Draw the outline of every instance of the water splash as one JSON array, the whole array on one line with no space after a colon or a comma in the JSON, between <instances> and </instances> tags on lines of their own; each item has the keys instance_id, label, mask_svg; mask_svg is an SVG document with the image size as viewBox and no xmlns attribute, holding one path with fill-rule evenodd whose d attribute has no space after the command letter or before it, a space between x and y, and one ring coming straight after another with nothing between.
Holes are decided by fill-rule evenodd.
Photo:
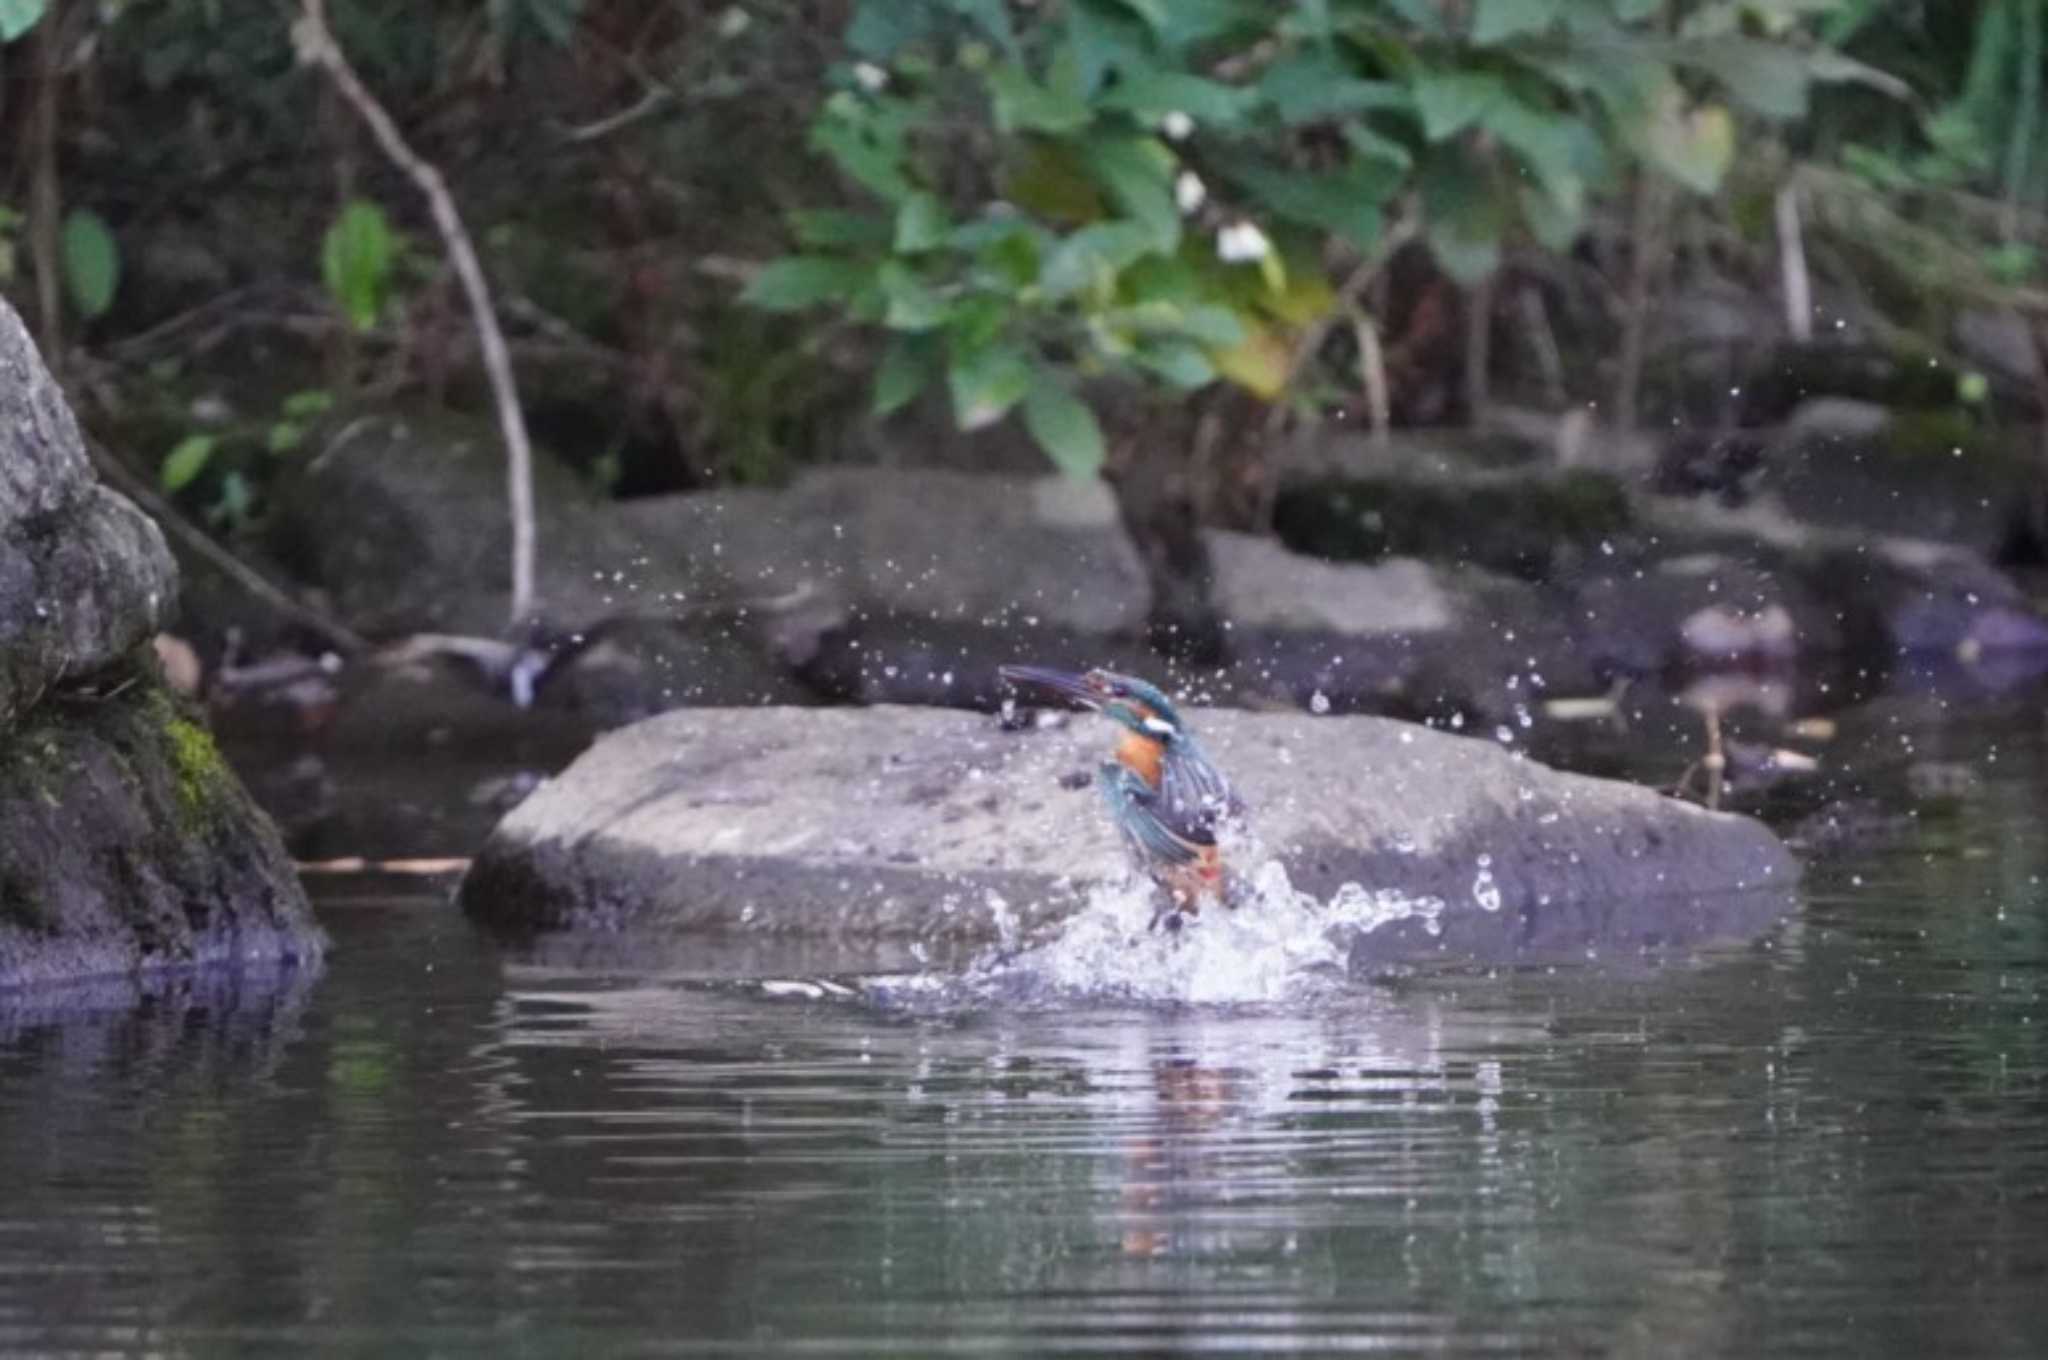
<instances>
[{"instance_id":1,"label":"water splash","mask_svg":"<svg viewBox=\"0 0 2048 1360\"><path fill-rule=\"evenodd\" d=\"M963 990L981 1001L1105 1002L1147 1005L1250 1006L1292 1004L1318 999L1348 986L1348 946L1359 933L1393 922L1421 916L1433 932L1444 904L1346 883L1326 902L1294 888L1283 864L1268 858L1250 876L1247 899L1235 909L1210 908L1176 932L1152 928L1156 899L1151 884L1138 880L1099 885L1089 892L1085 906L1050 941L1020 952L994 951L966 972Z\"/></svg>"}]
</instances>

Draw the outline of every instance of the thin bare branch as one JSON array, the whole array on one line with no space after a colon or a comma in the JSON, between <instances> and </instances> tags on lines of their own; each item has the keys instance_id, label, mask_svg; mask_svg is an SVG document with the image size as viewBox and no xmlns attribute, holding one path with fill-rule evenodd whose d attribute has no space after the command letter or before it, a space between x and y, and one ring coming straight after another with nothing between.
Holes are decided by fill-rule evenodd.
<instances>
[{"instance_id":1,"label":"thin bare branch","mask_svg":"<svg viewBox=\"0 0 2048 1360\"><path fill-rule=\"evenodd\" d=\"M281 617L321 638L326 644L344 656L359 656L369 651L369 644L351 629L291 596L192 524L177 508L97 443L88 441L88 453L100 477L142 507L169 535Z\"/></svg>"},{"instance_id":2,"label":"thin bare branch","mask_svg":"<svg viewBox=\"0 0 2048 1360\"><path fill-rule=\"evenodd\" d=\"M1348 310L1358 350L1361 381L1366 397L1372 439L1375 445L1383 449L1389 444L1391 419L1390 396L1383 350L1373 321L1362 308L1355 304Z\"/></svg>"},{"instance_id":3,"label":"thin bare branch","mask_svg":"<svg viewBox=\"0 0 2048 1360\"><path fill-rule=\"evenodd\" d=\"M1793 341L1804 344L1812 340L1812 305L1810 283L1802 230L1797 179L1788 179L1777 192L1775 205L1776 231L1780 254L1783 295L1788 331Z\"/></svg>"},{"instance_id":4,"label":"thin bare branch","mask_svg":"<svg viewBox=\"0 0 2048 1360\"><path fill-rule=\"evenodd\" d=\"M304 0L298 21L293 24L293 43L301 63L324 68L340 94L361 117L388 158L411 179L423 193L468 300L506 445L508 496L513 541L512 556L511 622L516 625L530 618L534 609L536 548L530 447L508 351L474 247L439 169L412 150L383 106L362 83L327 26L324 0Z\"/></svg>"}]
</instances>

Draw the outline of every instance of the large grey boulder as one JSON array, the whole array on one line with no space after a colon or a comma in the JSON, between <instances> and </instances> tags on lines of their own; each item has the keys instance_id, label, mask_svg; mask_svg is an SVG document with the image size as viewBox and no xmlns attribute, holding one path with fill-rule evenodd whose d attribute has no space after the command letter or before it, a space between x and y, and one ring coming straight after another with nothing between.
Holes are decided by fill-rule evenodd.
<instances>
[{"instance_id":1,"label":"large grey boulder","mask_svg":"<svg viewBox=\"0 0 2048 1360\"><path fill-rule=\"evenodd\" d=\"M176 575L160 532L133 505L94 482L75 421L15 313L0 301L0 991L24 983L112 977L204 965L266 966L318 958L323 940L276 833L219 758L208 733L163 689L149 642L174 604Z\"/></svg>"},{"instance_id":2,"label":"large grey boulder","mask_svg":"<svg viewBox=\"0 0 2048 1360\"><path fill-rule=\"evenodd\" d=\"M175 571L161 533L132 503L95 483L73 415L15 312L0 300L0 726L61 680L98 671L150 637L175 605Z\"/></svg>"},{"instance_id":3,"label":"large grey boulder","mask_svg":"<svg viewBox=\"0 0 2048 1360\"><path fill-rule=\"evenodd\" d=\"M647 926L775 935L963 941L1047 928L1081 908L1090 885L1122 873L1121 852L1087 782L1108 735L1092 718L1049 731L1006 732L991 720L954 711L887 709L678 711L611 734L507 817L484 848L460 890L470 914L504 926L548 929ZM1252 803L1257 847L1241 857L1277 856L1296 888L1327 900L1346 884L1440 900L1442 907L1361 938L1353 953L1360 966L1415 959L1482 961L1654 946L1758 929L1782 910L1799 866L1762 824L1681 804L1636 786L1557 773L1493 745L1381 719L1214 712L1195 714L1206 745Z\"/></svg>"},{"instance_id":4,"label":"large grey boulder","mask_svg":"<svg viewBox=\"0 0 2048 1360\"><path fill-rule=\"evenodd\" d=\"M1400 712L1413 716L1468 715L1489 725L1521 721L1545 690L1575 694L1601 685L1555 602L1537 586L1478 568L1399 556L1369 562L1333 561L1297 554L1271 538L1213 530L1206 535L1214 568L1215 598L1230 640L1232 663L1215 691L1256 700L1277 700L1296 707L1339 712Z\"/></svg>"}]
</instances>

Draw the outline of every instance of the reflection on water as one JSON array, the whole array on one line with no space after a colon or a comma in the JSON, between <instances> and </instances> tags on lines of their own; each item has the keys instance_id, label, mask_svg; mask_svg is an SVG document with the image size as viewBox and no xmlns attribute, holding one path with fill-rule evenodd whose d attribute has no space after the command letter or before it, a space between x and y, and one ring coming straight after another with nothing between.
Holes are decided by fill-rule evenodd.
<instances>
[{"instance_id":1,"label":"reflection on water","mask_svg":"<svg viewBox=\"0 0 2048 1360\"><path fill-rule=\"evenodd\" d=\"M1348 988L1311 1006L1176 1010L988 1007L933 1017L853 1003L827 989L742 987L702 980L726 967L803 975L801 956L731 954L672 969L597 947L505 954L438 903L329 903L332 962L311 994L168 994L138 1012L0 1015L0 1349L20 1353L844 1354L1428 1351L1587 1354L2027 1354L2048 1336L2048 866L2048 773L2037 708L1934 731L1887 719L1884 738L1976 772L1899 844L1821 869L1802 911L1760 945L1635 974L1559 969Z\"/></svg>"}]
</instances>

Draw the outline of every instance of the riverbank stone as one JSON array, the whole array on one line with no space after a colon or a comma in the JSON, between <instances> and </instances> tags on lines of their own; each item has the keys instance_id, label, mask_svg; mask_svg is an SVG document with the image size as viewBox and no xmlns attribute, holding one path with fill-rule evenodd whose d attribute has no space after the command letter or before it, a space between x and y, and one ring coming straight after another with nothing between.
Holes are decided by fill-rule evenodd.
<instances>
[{"instance_id":1,"label":"riverbank stone","mask_svg":"<svg viewBox=\"0 0 2048 1360\"><path fill-rule=\"evenodd\" d=\"M276 832L219 757L209 734L164 686L150 639L165 623L176 599L175 568L156 525L122 497L95 482L73 416L15 314L0 301L0 992L29 984L125 979L174 970L275 968L318 959L324 942Z\"/></svg>"},{"instance_id":2,"label":"riverbank stone","mask_svg":"<svg viewBox=\"0 0 2048 1360\"><path fill-rule=\"evenodd\" d=\"M695 710L674 712L610 734L501 822L460 887L462 906L476 919L518 930L581 930L652 926L717 933L958 942L1033 935L1080 911L1092 886L1125 875L1122 852L1089 784L1108 734L1092 717L1016 732L971 713L887 707L862 710ZM1196 710L1193 724L1254 809L1248 857L1276 856L1296 888L1328 900L1348 883L1442 905L1355 941L1352 960L1361 969L1412 961L1485 962L1647 948L1760 929L1784 909L1800 868L1770 830L1746 818L1708 812L1632 785L1558 773L1493 744L1383 719Z\"/></svg>"}]
</instances>

